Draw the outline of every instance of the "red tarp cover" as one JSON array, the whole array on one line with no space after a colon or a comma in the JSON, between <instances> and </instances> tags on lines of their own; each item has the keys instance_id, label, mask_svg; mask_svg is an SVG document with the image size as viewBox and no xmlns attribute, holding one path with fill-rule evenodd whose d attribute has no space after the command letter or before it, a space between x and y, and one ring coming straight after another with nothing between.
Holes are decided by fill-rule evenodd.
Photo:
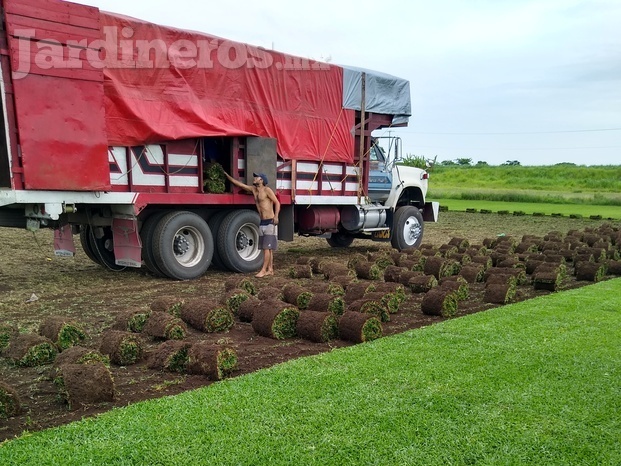
<instances>
[{"instance_id":1,"label":"red tarp cover","mask_svg":"<svg viewBox=\"0 0 621 466\"><path fill-rule=\"evenodd\" d=\"M302 60L280 53L197 33L157 25L126 17L101 12L102 37L106 42L106 67L104 73L106 121L109 145L135 145L202 136L260 136L277 138L279 155L287 159L339 161L353 162L353 141L354 111L343 109L343 71L341 67ZM124 55L123 40L134 49L134 56Z\"/></svg>"}]
</instances>

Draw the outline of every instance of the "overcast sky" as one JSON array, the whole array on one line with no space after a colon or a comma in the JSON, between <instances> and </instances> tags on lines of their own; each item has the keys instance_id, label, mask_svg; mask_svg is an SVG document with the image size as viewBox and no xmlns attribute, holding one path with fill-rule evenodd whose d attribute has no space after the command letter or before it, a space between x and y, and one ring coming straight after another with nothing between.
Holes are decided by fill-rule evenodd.
<instances>
[{"instance_id":1,"label":"overcast sky","mask_svg":"<svg viewBox=\"0 0 621 466\"><path fill-rule=\"evenodd\" d=\"M584 165L621 164L621 0L448 0L426 1L316 0L308 3L287 0L234 0L227 2L187 0L87 0L78 2L161 24L199 31L296 55L377 70L408 79L411 85L412 111L409 127L398 132L403 139L405 153L444 161L465 158L497 165L516 159L524 166L569 162Z\"/></svg>"}]
</instances>

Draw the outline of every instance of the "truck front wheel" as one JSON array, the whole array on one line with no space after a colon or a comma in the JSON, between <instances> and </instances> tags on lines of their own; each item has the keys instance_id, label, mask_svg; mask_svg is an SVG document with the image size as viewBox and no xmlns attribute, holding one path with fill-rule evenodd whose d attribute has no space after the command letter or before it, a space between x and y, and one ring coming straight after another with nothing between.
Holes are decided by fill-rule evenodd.
<instances>
[{"instance_id":1,"label":"truck front wheel","mask_svg":"<svg viewBox=\"0 0 621 466\"><path fill-rule=\"evenodd\" d=\"M214 245L212 234L205 220L196 214L185 211L176 211L168 214L161 218L156 227L153 234L153 255L158 268L169 277L178 280L188 280L197 278L203 275L209 267L212 260Z\"/></svg>"},{"instance_id":2,"label":"truck front wheel","mask_svg":"<svg viewBox=\"0 0 621 466\"><path fill-rule=\"evenodd\" d=\"M392 228L391 241L392 246L399 251L419 247L422 241L424 226L423 218L418 208L411 206L404 206L399 208L395 211Z\"/></svg>"},{"instance_id":3,"label":"truck front wheel","mask_svg":"<svg viewBox=\"0 0 621 466\"><path fill-rule=\"evenodd\" d=\"M222 221L219 228L217 236L217 244L219 257L227 269L235 272L244 273L251 273L260 270L263 260L263 254L259 247L259 228L260 218L257 212L245 209L230 212Z\"/></svg>"}]
</instances>

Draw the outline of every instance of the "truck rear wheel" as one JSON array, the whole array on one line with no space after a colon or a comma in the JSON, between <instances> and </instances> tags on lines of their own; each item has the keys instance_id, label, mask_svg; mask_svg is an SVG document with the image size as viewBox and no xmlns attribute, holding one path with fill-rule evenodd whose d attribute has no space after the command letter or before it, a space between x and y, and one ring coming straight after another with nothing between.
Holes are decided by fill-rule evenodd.
<instances>
[{"instance_id":1,"label":"truck rear wheel","mask_svg":"<svg viewBox=\"0 0 621 466\"><path fill-rule=\"evenodd\" d=\"M217 212L211 216L208 220L208 225L216 242L212 261L215 266L219 269L224 270L228 270L221 258L219 253L217 239L218 241L218 234L220 226L223 220L230 212L230 210L223 210Z\"/></svg>"},{"instance_id":2,"label":"truck rear wheel","mask_svg":"<svg viewBox=\"0 0 621 466\"><path fill-rule=\"evenodd\" d=\"M155 261L153 239L153 235L159 222L168 212L155 212L148 217L143 224L140 233L142 244L142 258L146 267L150 272L159 277L165 277L166 275L158 266Z\"/></svg>"},{"instance_id":3,"label":"truck rear wheel","mask_svg":"<svg viewBox=\"0 0 621 466\"><path fill-rule=\"evenodd\" d=\"M93 228L89 225L85 225L85 238L90 250L97 260L94 261L112 271L122 271L126 269L126 266L117 265L115 261L113 239L113 233L111 227L102 227L103 234L99 239L95 234Z\"/></svg>"},{"instance_id":4,"label":"truck rear wheel","mask_svg":"<svg viewBox=\"0 0 621 466\"><path fill-rule=\"evenodd\" d=\"M188 280L197 278L203 275L211 264L214 247L214 241L210 230L204 219L193 213L185 211L176 211L166 215L159 220L153 234L153 253L156 265L168 277L179 280Z\"/></svg>"},{"instance_id":5,"label":"truck rear wheel","mask_svg":"<svg viewBox=\"0 0 621 466\"><path fill-rule=\"evenodd\" d=\"M251 273L260 270L263 260L263 253L259 248L259 230L260 218L257 212L245 209L231 212L223 219L218 232L217 239L217 245L220 258L225 266L232 271L242 273Z\"/></svg>"},{"instance_id":6,"label":"truck rear wheel","mask_svg":"<svg viewBox=\"0 0 621 466\"><path fill-rule=\"evenodd\" d=\"M418 208L411 206L404 206L396 209L394 216L392 228L391 241L392 246L399 251L419 247L422 241L424 226L423 218Z\"/></svg>"},{"instance_id":7,"label":"truck rear wheel","mask_svg":"<svg viewBox=\"0 0 621 466\"><path fill-rule=\"evenodd\" d=\"M354 237L346 233L340 232L332 233L331 237L326 239L328 243L331 247L341 248L348 247L353 243Z\"/></svg>"},{"instance_id":8,"label":"truck rear wheel","mask_svg":"<svg viewBox=\"0 0 621 466\"><path fill-rule=\"evenodd\" d=\"M103 265L97 256L93 246L90 239L90 225L80 225L80 242L83 250L89 259L99 265Z\"/></svg>"}]
</instances>

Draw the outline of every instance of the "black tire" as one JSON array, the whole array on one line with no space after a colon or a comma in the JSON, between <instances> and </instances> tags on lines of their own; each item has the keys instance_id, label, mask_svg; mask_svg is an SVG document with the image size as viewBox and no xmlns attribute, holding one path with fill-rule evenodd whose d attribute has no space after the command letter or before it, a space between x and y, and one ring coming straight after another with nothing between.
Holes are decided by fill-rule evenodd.
<instances>
[{"instance_id":1,"label":"black tire","mask_svg":"<svg viewBox=\"0 0 621 466\"><path fill-rule=\"evenodd\" d=\"M214 243L210 229L204 219L193 213L185 211L176 211L167 214L160 219L152 236L154 260L157 266L167 277L179 280L189 280L197 278L203 275L211 264L213 255Z\"/></svg>"},{"instance_id":2,"label":"black tire","mask_svg":"<svg viewBox=\"0 0 621 466\"><path fill-rule=\"evenodd\" d=\"M231 212L223 219L218 232L217 239L217 244L219 256L226 268L232 271L242 273L251 273L260 270L262 266L264 253L259 248L259 230L260 218L257 212L245 209Z\"/></svg>"},{"instance_id":3,"label":"black tire","mask_svg":"<svg viewBox=\"0 0 621 466\"><path fill-rule=\"evenodd\" d=\"M208 220L208 225L211 231L213 236L216 243L214 248L214 252L212 262L215 267L221 270L228 270L221 258L218 249L218 232L223 220L230 212L230 210L221 210L212 215Z\"/></svg>"},{"instance_id":4,"label":"black tire","mask_svg":"<svg viewBox=\"0 0 621 466\"><path fill-rule=\"evenodd\" d=\"M98 257L90 239L90 231L91 227L87 224L80 226L80 242L83 250L89 259L99 265L103 265L100 261Z\"/></svg>"},{"instance_id":5,"label":"black tire","mask_svg":"<svg viewBox=\"0 0 621 466\"><path fill-rule=\"evenodd\" d=\"M100 264L109 270L116 272L126 270L126 266L117 265L115 261L113 241L113 233L111 227L103 227L103 235L101 238L97 238L92 227L88 226L88 240L89 246L97 259L96 262Z\"/></svg>"},{"instance_id":6,"label":"black tire","mask_svg":"<svg viewBox=\"0 0 621 466\"><path fill-rule=\"evenodd\" d=\"M338 248L342 248L349 247L353 242L355 238L349 234L341 232L332 233L331 237L326 239L328 243L331 247Z\"/></svg>"},{"instance_id":7,"label":"black tire","mask_svg":"<svg viewBox=\"0 0 621 466\"><path fill-rule=\"evenodd\" d=\"M419 247L423 238L424 224L422 216L418 208L411 206L398 207L395 212L391 232L391 243L394 248L400 251Z\"/></svg>"},{"instance_id":8,"label":"black tire","mask_svg":"<svg viewBox=\"0 0 621 466\"><path fill-rule=\"evenodd\" d=\"M142 245L142 258L146 267L150 272L158 277L166 277L166 275L158 266L155 260L153 241L153 236L158 223L168 212L157 212L150 215L144 222L140 230L140 234Z\"/></svg>"}]
</instances>

